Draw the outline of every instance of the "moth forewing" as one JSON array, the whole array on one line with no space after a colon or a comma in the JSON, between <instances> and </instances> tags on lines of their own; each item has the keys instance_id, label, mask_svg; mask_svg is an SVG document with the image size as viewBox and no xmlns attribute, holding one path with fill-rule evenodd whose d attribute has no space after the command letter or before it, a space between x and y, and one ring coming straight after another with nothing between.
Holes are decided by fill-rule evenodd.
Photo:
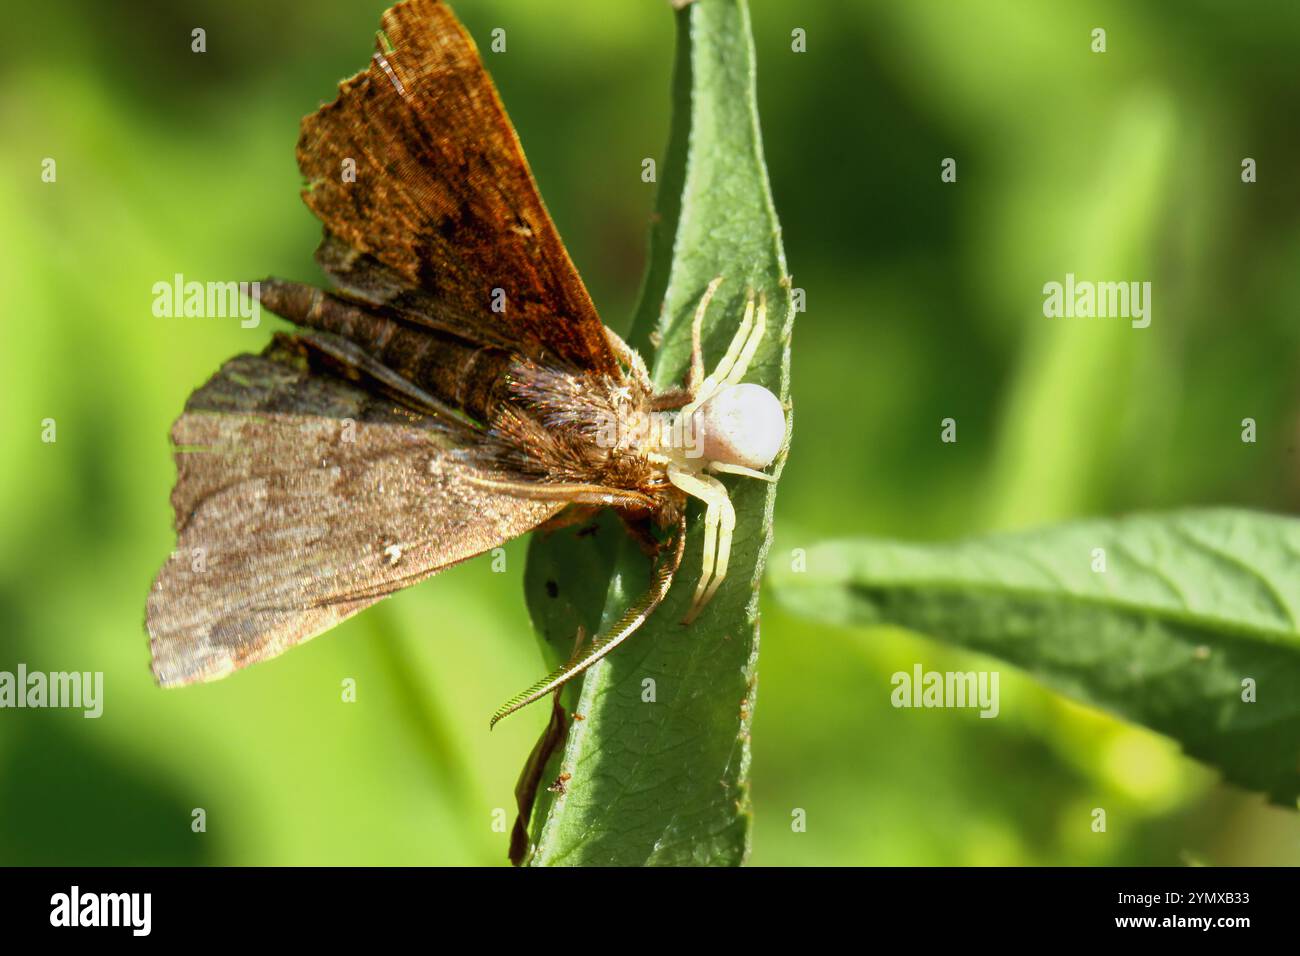
<instances>
[{"instance_id":1,"label":"moth forewing","mask_svg":"<svg viewBox=\"0 0 1300 956\"><path fill-rule=\"evenodd\" d=\"M421 290L426 311L468 318L535 358L543 349L570 365L618 376L618 365L591 300L544 205L518 139L471 38L446 5L435 0L404 0L383 13L381 25L389 46L361 72L341 84L338 98L303 120L296 156L307 185L302 197L335 242L351 250L347 255L327 254L344 286L360 255L380 265L397 281L388 285ZM347 182L338 174L345 159L356 162L356 177Z\"/></svg>"}]
</instances>

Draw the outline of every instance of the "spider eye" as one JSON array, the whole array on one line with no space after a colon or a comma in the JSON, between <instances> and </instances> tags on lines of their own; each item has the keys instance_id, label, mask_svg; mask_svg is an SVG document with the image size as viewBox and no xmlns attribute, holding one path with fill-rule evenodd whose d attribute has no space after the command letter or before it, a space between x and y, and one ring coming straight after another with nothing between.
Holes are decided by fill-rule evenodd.
<instances>
[{"instance_id":1,"label":"spider eye","mask_svg":"<svg viewBox=\"0 0 1300 956\"><path fill-rule=\"evenodd\" d=\"M743 383L726 387L703 404L698 413L698 421L702 436L703 455L706 459L755 469L767 468L778 454L785 437L786 426L783 407L776 396L763 386L751 383Z\"/></svg>"}]
</instances>

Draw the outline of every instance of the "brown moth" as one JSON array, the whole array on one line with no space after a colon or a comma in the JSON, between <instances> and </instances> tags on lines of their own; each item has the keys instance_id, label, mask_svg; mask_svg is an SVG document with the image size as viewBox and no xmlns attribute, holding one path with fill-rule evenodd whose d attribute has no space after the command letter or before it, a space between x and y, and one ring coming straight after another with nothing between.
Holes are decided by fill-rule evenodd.
<instances>
[{"instance_id":1,"label":"brown moth","mask_svg":"<svg viewBox=\"0 0 1300 956\"><path fill-rule=\"evenodd\" d=\"M146 607L154 674L163 687L213 680L307 640L384 597L532 529L612 506L656 560L650 588L609 631L579 642L571 662L498 709L492 722L560 687L630 636L664 599L683 555L687 495L706 503L704 568L687 621L710 600L725 576L734 513L724 487L709 471L761 477L785 438L784 410L770 391L740 381L765 329L765 303L751 299L731 347L712 375L705 377L699 343L701 322L719 278L703 291L695 317L691 373L684 387L657 394L640 357L602 324L541 200L517 138L471 39L440 0L406 0L386 11L370 67L342 83L337 99L303 121L296 157L306 181L303 200L325 226L316 258L336 285L330 292L275 278L260 283L261 304L301 328L296 335L279 334L263 354L235 356L189 399L171 434L178 476L172 497L179 543L154 582Z\"/></svg>"}]
</instances>

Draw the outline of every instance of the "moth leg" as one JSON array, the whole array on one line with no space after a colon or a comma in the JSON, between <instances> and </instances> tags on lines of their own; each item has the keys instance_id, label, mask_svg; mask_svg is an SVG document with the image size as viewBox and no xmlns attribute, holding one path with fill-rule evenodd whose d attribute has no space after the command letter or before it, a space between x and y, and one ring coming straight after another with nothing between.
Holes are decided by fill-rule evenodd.
<instances>
[{"instance_id":1,"label":"moth leg","mask_svg":"<svg viewBox=\"0 0 1300 956\"><path fill-rule=\"evenodd\" d=\"M530 847L528 827L543 773L551 757L563 744L568 727L568 716L561 703L559 689L553 694L551 714L547 725L527 758L515 788L517 814L510 838L509 859L514 866L522 866ZM570 666L578 660L586 637L585 630L580 624L577 629L574 645L569 661Z\"/></svg>"},{"instance_id":2,"label":"moth leg","mask_svg":"<svg viewBox=\"0 0 1300 956\"><path fill-rule=\"evenodd\" d=\"M741 324L728 349L712 373L700 385L692 401L682 408L682 415L689 415L710 398L728 381L738 359L742 357L747 346L754 320L755 303L751 293L747 301ZM748 365L748 356L744 363ZM752 357L752 349L748 354Z\"/></svg>"},{"instance_id":3,"label":"moth leg","mask_svg":"<svg viewBox=\"0 0 1300 956\"><path fill-rule=\"evenodd\" d=\"M656 566L649 588L604 635L596 637L581 658L564 666L513 698L496 711L491 720L491 727L508 715L545 696L579 675L613 650L634 633L660 604L670 588L683 555L686 536L685 529L685 512L678 518L673 547Z\"/></svg>"},{"instance_id":4,"label":"moth leg","mask_svg":"<svg viewBox=\"0 0 1300 956\"><path fill-rule=\"evenodd\" d=\"M689 609L682 622L686 624L691 623L716 592L722 580L712 583L719 570L725 578L729 557L730 544L735 525L735 513L725 487L717 479L707 475L697 475L680 468L669 468L668 479L678 488L705 503L705 535L701 574Z\"/></svg>"},{"instance_id":5,"label":"moth leg","mask_svg":"<svg viewBox=\"0 0 1300 956\"><path fill-rule=\"evenodd\" d=\"M600 509L596 506L586 505L575 505L563 510L553 517L545 521L533 530L548 534L570 527L582 524L592 519Z\"/></svg>"},{"instance_id":6,"label":"moth leg","mask_svg":"<svg viewBox=\"0 0 1300 956\"><path fill-rule=\"evenodd\" d=\"M615 510L626 531L647 557L656 558L665 546L652 532L647 518L638 516L640 512L631 512L624 510ZM585 524L590 521L605 507L604 505L574 504L538 526L533 530L548 534L567 528Z\"/></svg>"},{"instance_id":7,"label":"moth leg","mask_svg":"<svg viewBox=\"0 0 1300 956\"><path fill-rule=\"evenodd\" d=\"M515 788L517 815L512 829L508 854L511 864L517 867L522 866L527 857L530 847L528 827L536 797L546 766L553 754L563 745L569 722L568 716L561 703L558 688L552 702L551 714L548 723L526 760Z\"/></svg>"},{"instance_id":8,"label":"moth leg","mask_svg":"<svg viewBox=\"0 0 1300 956\"><path fill-rule=\"evenodd\" d=\"M686 387L673 389L655 394L651 398L650 402L651 410L656 411L661 411L681 408L693 400L695 394Z\"/></svg>"},{"instance_id":9,"label":"moth leg","mask_svg":"<svg viewBox=\"0 0 1300 956\"><path fill-rule=\"evenodd\" d=\"M647 520L643 518L639 519L623 511L617 511L619 516L626 531L646 556L655 559L666 545L660 542L651 531Z\"/></svg>"}]
</instances>

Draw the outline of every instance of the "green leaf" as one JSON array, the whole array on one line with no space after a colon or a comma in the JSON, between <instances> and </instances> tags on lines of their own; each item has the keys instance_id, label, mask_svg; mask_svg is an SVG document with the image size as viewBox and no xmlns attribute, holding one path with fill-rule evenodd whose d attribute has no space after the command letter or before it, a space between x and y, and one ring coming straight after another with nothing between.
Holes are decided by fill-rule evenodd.
<instances>
[{"instance_id":1,"label":"green leaf","mask_svg":"<svg viewBox=\"0 0 1300 956\"><path fill-rule=\"evenodd\" d=\"M544 785L568 773L563 795L543 789L533 813L533 864L741 864L747 855L749 838L749 740L758 647L757 596L770 536L775 484L724 476L737 512L729 575L714 599L690 627L680 624L701 570L700 509L692 504L686 559L663 605L635 636L566 690L566 701L577 713L562 752L547 770ZM739 325L748 291L766 293L769 329L745 378L788 397L788 345L794 315L790 287L762 155L756 106L753 50L747 8L740 0L701 0L678 12L673 121L667 157L658 170L659 191L649 265L630 341L646 356L657 342L650 373L660 388L680 384L689 365L691 316L709 281L725 276L705 321L703 340L708 369L721 357ZM594 527L533 536L525 585L531 612L552 663L568 658L579 623L591 634L636 600L648 582L648 561L611 514Z\"/></svg>"},{"instance_id":2,"label":"green leaf","mask_svg":"<svg viewBox=\"0 0 1300 956\"><path fill-rule=\"evenodd\" d=\"M1167 514L1082 522L1040 531L933 546L866 540L824 543L807 550L805 573L774 568L772 583L781 602L797 613L843 625L896 625L1002 658L1034 674L1059 691L1152 728L1179 741L1190 755L1220 768L1228 779L1294 806L1300 790L1300 520L1238 510L1193 510ZM1257 700L1246 702L1243 681L1254 681Z\"/></svg>"}]
</instances>

